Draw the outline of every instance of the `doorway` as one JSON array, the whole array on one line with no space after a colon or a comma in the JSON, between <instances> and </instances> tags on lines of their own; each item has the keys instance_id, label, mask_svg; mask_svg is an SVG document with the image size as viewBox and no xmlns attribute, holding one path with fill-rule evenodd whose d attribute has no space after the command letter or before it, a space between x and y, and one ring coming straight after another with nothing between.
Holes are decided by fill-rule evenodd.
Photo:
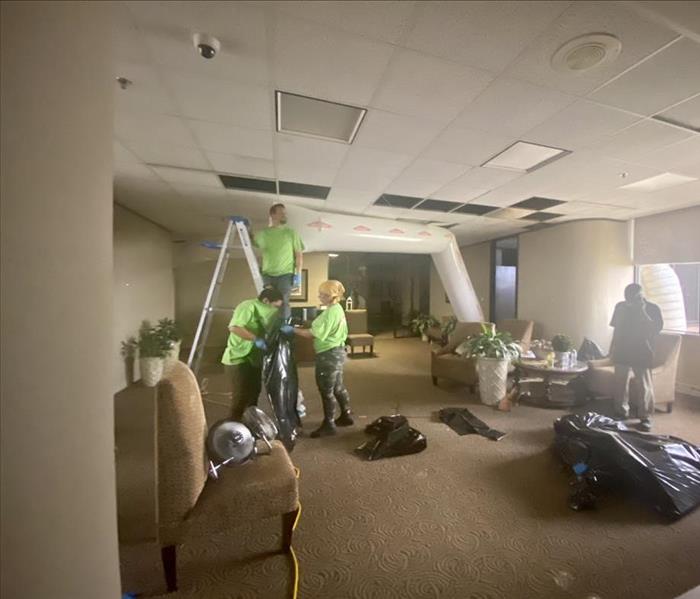
<instances>
[{"instance_id":1,"label":"doorway","mask_svg":"<svg viewBox=\"0 0 700 599\"><path fill-rule=\"evenodd\" d=\"M490 320L496 322L506 319L512 319L517 318L518 259L518 236L494 240L492 244L491 252L492 256L491 265L491 287Z\"/></svg>"}]
</instances>

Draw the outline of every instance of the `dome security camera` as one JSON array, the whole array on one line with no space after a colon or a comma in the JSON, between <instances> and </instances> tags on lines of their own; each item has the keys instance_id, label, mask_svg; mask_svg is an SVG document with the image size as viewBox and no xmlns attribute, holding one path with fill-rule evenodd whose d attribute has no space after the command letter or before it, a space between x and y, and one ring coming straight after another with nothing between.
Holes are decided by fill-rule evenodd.
<instances>
[{"instance_id":1,"label":"dome security camera","mask_svg":"<svg viewBox=\"0 0 700 599\"><path fill-rule=\"evenodd\" d=\"M213 59L220 50L220 43L218 39L211 35L204 33L195 33L193 36L193 44L200 56L206 59Z\"/></svg>"}]
</instances>

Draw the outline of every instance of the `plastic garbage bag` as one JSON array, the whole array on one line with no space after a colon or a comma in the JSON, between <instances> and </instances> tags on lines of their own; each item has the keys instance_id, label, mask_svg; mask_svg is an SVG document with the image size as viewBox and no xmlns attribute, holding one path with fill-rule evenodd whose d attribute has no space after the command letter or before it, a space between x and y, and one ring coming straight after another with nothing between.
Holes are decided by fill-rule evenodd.
<instances>
[{"instance_id":1,"label":"plastic garbage bag","mask_svg":"<svg viewBox=\"0 0 700 599\"><path fill-rule=\"evenodd\" d=\"M274 327L271 333L267 334L266 341L268 350L263 359L263 366L262 371L263 383L275 417L280 439L289 452L293 450L300 422L297 406L299 391L297 369L293 354L293 340L280 332L278 328Z\"/></svg>"},{"instance_id":2,"label":"plastic garbage bag","mask_svg":"<svg viewBox=\"0 0 700 599\"><path fill-rule=\"evenodd\" d=\"M575 509L592 506L597 496L607 488L614 487L627 489L662 515L674 519L684 516L700 505L700 448L676 437L649 434L630 429L623 423L592 412L582 414L569 414L554 421L555 437L555 449L565 464L571 466L578 480L574 481L570 505Z\"/></svg>"},{"instance_id":3,"label":"plastic garbage bag","mask_svg":"<svg viewBox=\"0 0 700 599\"><path fill-rule=\"evenodd\" d=\"M585 337L577 353L577 358L579 361L586 362L590 360L595 360L604 358L605 356L600 346L593 341Z\"/></svg>"},{"instance_id":4,"label":"plastic garbage bag","mask_svg":"<svg viewBox=\"0 0 700 599\"><path fill-rule=\"evenodd\" d=\"M418 453L427 448L427 441L424 435L415 429L409 426L407 419L403 415L382 416L365 427L365 432L374 437L358 447L354 450L368 461L373 461L378 459Z\"/></svg>"}]
</instances>

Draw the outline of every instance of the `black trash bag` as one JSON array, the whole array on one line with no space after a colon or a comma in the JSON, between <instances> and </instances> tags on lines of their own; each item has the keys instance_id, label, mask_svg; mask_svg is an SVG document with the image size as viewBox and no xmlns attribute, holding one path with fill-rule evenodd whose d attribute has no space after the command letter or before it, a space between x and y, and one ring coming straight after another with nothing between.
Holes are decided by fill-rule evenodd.
<instances>
[{"instance_id":1,"label":"black trash bag","mask_svg":"<svg viewBox=\"0 0 700 599\"><path fill-rule=\"evenodd\" d=\"M577 353L577 358L579 361L586 362L590 360L604 359L605 355L599 345L593 341L585 337Z\"/></svg>"},{"instance_id":2,"label":"black trash bag","mask_svg":"<svg viewBox=\"0 0 700 599\"><path fill-rule=\"evenodd\" d=\"M473 414L466 408L443 408L438 413L439 419L446 424L459 435L478 434L491 440L497 441L508 434L491 428L485 423Z\"/></svg>"},{"instance_id":3,"label":"black trash bag","mask_svg":"<svg viewBox=\"0 0 700 599\"><path fill-rule=\"evenodd\" d=\"M427 448L427 440L423 434L409 426L406 417L399 415L384 416L374 421L365 428L365 432L374 437L355 449L358 454L368 461L373 461L378 459L418 453Z\"/></svg>"},{"instance_id":4,"label":"black trash bag","mask_svg":"<svg viewBox=\"0 0 700 599\"><path fill-rule=\"evenodd\" d=\"M268 350L263 359L262 375L264 387L271 405L279 433L278 437L289 451L293 450L297 435L297 430L300 426L300 419L297 411L298 385L298 376L293 351L293 340L280 332L277 326L266 337Z\"/></svg>"},{"instance_id":5,"label":"black trash bag","mask_svg":"<svg viewBox=\"0 0 700 599\"><path fill-rule=\"evenodd\" d=\"M630 429L624 423L592 412L584 414L569 414L554 421L555 437L555 449L565 464L571 466L575 475L581 479L575 488L586 507L595 501L585 494L596 496L607 488L625 488L667 518L677 519L687 514L700 505L700 448L676 437L649 434Z\"/></svg>"}]
</instances>

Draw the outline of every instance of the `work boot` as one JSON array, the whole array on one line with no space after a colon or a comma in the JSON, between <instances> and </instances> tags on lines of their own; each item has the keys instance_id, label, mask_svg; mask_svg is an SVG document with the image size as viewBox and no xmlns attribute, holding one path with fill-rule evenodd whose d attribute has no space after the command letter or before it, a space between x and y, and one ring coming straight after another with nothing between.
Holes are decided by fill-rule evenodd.
<instances>
[{"instance_id":1,"label":"work boot","mask_svg":"<svg viewBox=\"0 0 700 599\"><path fill-rule=\"evenodd\" d=\"M335 425L332 420L330 421L324 420L319 428L311 432L310 435L311 438L316 438L336 435L336 429Z\"/></svg>"},{"instance_id":2,"label":"work boot","mask_svg":"<svg viewBox=\"0 0 700 599\"><path fill-rule=\"evenodd\" d=\"M350 409L342 411L340 416L335 420L335 426L341 427L352 426L354 423Z\"/></svg>"}]
</instances>

